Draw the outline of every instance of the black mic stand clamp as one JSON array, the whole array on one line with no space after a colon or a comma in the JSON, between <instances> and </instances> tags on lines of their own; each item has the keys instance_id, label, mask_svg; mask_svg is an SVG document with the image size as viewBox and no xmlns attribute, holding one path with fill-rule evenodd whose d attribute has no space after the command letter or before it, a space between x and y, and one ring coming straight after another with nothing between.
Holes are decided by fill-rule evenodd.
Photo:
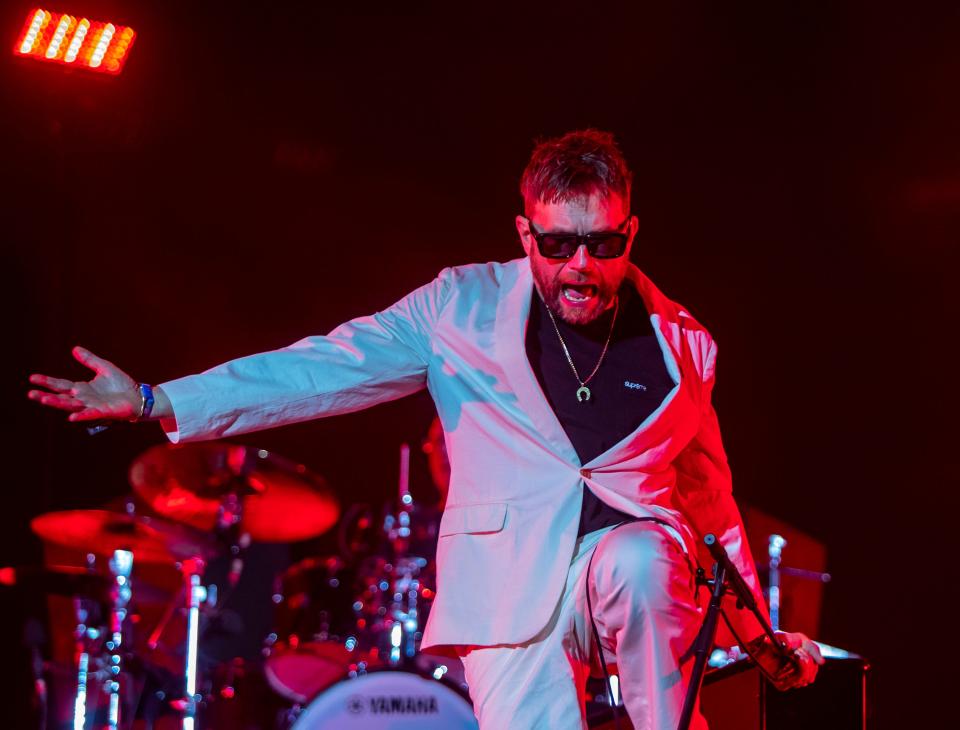
<instances>
[{"instance_id":1,"label":"black mic stand clamp","mask_svg":"<svg viewBox=\"0 0 960 730\"><path fill-rule=\"evenodd\" d=\"M724 548L713 534L708 533L704 538L704 542L715 561L712 578L707 579L702 568L697 571L697 584L708 586L711 590L711 596L705 618L694 644L694 664L677 730L689 730L696 701L702 685L705 669L715 641L718 621L722 608L722 601L729 589L737 596L737 608L748 608L758 620L775 647L779 647L786 657L788 651L782 644L758 606L752 592L740 573L730 560Z\"/></svg>"}]
</instances>

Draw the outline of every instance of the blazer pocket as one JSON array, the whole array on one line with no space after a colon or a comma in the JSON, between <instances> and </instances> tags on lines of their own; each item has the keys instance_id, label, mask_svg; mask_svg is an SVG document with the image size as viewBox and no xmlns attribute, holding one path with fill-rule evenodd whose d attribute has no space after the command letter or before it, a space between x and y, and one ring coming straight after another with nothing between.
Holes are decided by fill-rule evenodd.
<instances>
[{"instance_id":1,"label":"blazer pocket","mask_svg":"<svg viewBox=\"0 0 960 730\"><path fill-rule=\"evenodd\" d=\"M504 528L507 507L506 503L486 503L447 507L441 519L439 531L439 537L461 534L496 533Z\"/></svg>"}]
</instances>

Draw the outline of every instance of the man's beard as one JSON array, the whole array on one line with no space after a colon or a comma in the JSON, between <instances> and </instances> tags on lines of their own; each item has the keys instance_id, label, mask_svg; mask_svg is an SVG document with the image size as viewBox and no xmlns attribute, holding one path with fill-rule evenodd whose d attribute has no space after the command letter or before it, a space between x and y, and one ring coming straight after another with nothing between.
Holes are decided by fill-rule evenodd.
<instances>
[{"instance_id":1,"label":"man's beard","mask_svg":"<svg viewBox=\"0 0 960 730\"><path fill-rule=\"evenodd\" d=\"M586 325L598 319L614 302L619 287L614 285L609 280L589 281L581 282L596 285L596 292L591 302L586 306L575 306L565 303L563 288L564 283L581 283L579 282L561 282L558 278L547 276L548 273L533 266L534 279L538 290L545 304L554 314L565 322L572 325Z\"/></svg>"}]
</instances>

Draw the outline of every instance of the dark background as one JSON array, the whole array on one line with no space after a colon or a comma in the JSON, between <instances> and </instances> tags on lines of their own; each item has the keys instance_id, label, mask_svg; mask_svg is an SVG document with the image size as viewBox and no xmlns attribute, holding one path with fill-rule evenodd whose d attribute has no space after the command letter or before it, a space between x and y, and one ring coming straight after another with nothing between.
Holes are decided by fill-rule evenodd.
<instances>
[{"instance_id":1,"label":"dark background","mask_svg":"<svg viewBox=\"0 0 960 730\"><path fill-rule=\"evenodd\" d=\"M584 14L584 9L456 15L373 5L362 12L292 4L71 1L50 8L132 25L139 34L123 74L109 78L0 54L3 290L7 320L3 378L5 499L0 537L3 565L36 562L41 554L27 521L48 510L94 507L127 491L126 467L145 447L164 441L156 427L119 428L94 438L24 398L28 372L82 377L68 350L80 342L148 382L160 382L253 351L274 348L386 306L451 264L512 258L521 252L511 220L518 211L517 181L535 138L589 125L614 131L636 174L633 206L642 223L633 258L669 296L685 303L721 344L716 398L739 496L826 542L834 582L827 588L822 640L869 656L876 668L877 728L938 726L952 658L953 585L946 556L955 511L958 457L953 439L957 246L960 229L959 12L869 3L734 3ZM399 443L419 444L432 416L432 403L423 395L360 413L243 438L303 462L329 479L345 500L383 500L394 488ZM0 38L11 48L32 5L14 0L0 8Z\"/></svg>"}]
</instances>

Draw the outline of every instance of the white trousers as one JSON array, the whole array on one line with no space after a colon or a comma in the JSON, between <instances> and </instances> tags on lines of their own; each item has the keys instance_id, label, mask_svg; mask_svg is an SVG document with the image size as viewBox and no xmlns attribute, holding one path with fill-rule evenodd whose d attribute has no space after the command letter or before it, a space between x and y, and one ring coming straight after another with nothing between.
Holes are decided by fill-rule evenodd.
<instances>
[{"instance_id":1,"label":"white trousers","mask_svg":"<svg viewBox=\"0 0 960 730\"><path fill-rule=\"evenodd\" d=\"M703 618L697 605L693 568L676 534L657 523L640 521L592 532L578 540L563 595L547 627L525 644L466 648L461 652L467 680L481 730L580 730L587 727L584 715L585 685L591 669L600 669L587 607L588 590L606 662L616 661L624 704L635 730L676 730L693 662L691 647ZM704 730L708 726L697 711L691 729ZM587 564L594 556L587 581Z\"/></svg>"}]
</instances>

